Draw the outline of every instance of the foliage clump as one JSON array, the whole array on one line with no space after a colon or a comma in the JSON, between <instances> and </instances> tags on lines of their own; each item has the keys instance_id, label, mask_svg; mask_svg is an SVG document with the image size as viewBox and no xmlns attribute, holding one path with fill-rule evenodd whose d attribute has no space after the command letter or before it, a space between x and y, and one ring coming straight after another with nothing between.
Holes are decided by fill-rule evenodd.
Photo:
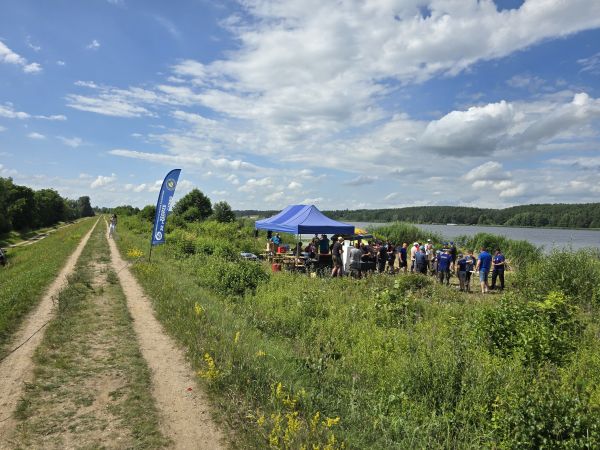
<instances>
[{"instance_id":1,"label":"foliage clump","mask_svg":"<svg viewBox=\"0 0 600 450\"><path fill-rule=\"evenodd\" d=\"M550 292L542 301L530 301L524 300L515 295L507 295L503 297L498 305L484 310L479 323L479 329L486 339L489 350L504 356L516 354L530 365L537 365L549 362L561 365L565 363L576 348L583 331L583 325L578 318L578 308L563 294L559 292Z\"/></svg>"}]
</instances>

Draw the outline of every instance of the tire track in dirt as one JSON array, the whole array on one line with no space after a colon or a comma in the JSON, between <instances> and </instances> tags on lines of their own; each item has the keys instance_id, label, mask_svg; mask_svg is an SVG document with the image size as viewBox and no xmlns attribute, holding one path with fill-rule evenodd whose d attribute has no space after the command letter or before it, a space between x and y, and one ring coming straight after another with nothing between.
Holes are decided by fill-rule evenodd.
<instances>
[{"instance_id":1,"label":"tire track in dirt","mask_svg":"<svg viewBox=\"0 0 600 450\"><path fill-rule=\"evenodd\" d=\"M109 243L113 268L117 273L123 290L127 299L127 304L133 320L133 324L142 354L152 372L153 393L161 418L162 433L172 440L176 449L220 449L226 447L223 434L212 419L208 400L197 386L194 372L185 358L184 353L171 337L167 335L162 326L155 317L151 303L121 257L114 241L109 238Z\"/></svg>"},{"instance_id":2,"label":"tire track in dirt","mask_svg":"<svg viewBox=\"0 0 600 450\"><path fill-rule=\"evenodd\" d=\"M15 334L12 342L13 346L23 343L19 349L9 354L0 363L0 448L3 448L3 437L9 435L8 431L16 425L12 416L22 392L25 382L31 379L33 370L32 356L44 336L44 326L54 317L54 299L65 286L68 281L67 277L72 273L81 253L93 231L98 224L99 218L90 230L83 238L57 277L48 289L39 304L24 322Z\"/></svg>"}]
</instances>

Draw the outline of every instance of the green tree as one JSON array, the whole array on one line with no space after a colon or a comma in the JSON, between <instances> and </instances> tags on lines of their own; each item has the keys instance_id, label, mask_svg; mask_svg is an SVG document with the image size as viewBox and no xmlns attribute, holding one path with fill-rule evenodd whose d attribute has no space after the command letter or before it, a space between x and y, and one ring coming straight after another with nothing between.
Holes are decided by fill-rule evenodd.
<instances>
[{"instance_id":1,"label":"green tree","mask_svg":"<svg viewBox=\"0 0 600 450\"><path fill-rule=\"evenodd\" d=\"M197 189L194 189L177 202L173 210L174 214L180 215L185 218L186 221L201 221L206 219L212 215L213 211L210 199Z\"/></svg>"},{"instance_id":2,"label":"green tree","mask_svg":"<svg viewBox=\"0 0 600 450\"><path fill-rule=\"evenodd\" d=\"M152 222L154 221L156 213L156 206L152 205L147 205L139 212L139 216L145 220Z\"/></svg>"},{"instance_id":3,"label":"green tree","mask_svg":"<svg viewBox=\"0 0 600 450\"><path fill-rule=\"evenodd\" d=\"M34 195L36 214L36 226L49 226L59 222L65 218L65 204L63 199L54 189L41 189L43 190L36 191Z\"/></svg>"},{"instance_id":4,"label":"green tree","mask_svg":"<svg viewBox=\"0 0 600 450\"><path fill-rule=\"evenodd\" d=\"M90 203L90 199L89 196L83 196L78 198L78 204L80 213L80 217L91 217L95 215Z\"/></svg>"},{"instance_id":5,"label":"green tree","mask_svg":"<svg viewBox=\"0 0 600 450\"><path fill-rule=\"evenodd\" d=\"M232 210L230 205L226 201L216 202L213 209L214 211L213 216L216 221L223 223L229 223L235 221L236 217Z\"/></svg>"}]
</instances>

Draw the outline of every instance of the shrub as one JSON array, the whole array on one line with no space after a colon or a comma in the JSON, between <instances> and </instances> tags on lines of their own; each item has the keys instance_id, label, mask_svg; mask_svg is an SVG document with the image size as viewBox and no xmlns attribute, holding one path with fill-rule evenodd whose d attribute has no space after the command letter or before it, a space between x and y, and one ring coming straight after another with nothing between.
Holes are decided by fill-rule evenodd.
<instances>
[{"instance_id":1,"label":"shrub","mask_svg":"<svg viewBox=\"0 0 600 450\"><path fill-rule=\"evenodd\" d=\"M591 304L600 305L600 292L598 288L600 284L600 262L595 254L587 250L581 250L574 252L555 250L538 262L517 274L518 285L530 296L542 296L551 291L558 291L574 299L580 304L584 305Z\"/></svg>"},{"instance_id":2,"label":"shrub","mask_svg":"<svg viewBox=\"0 0 600 450\"><path fill-rule=\"evenodd\" d=\"M543 301L525 301L514 295L505 295L497 306L484 310L478 326L480 332L484 334L490 351L505 356L517 353L527 364L534 365L549 361L558 364L563 364L575 349L583 331L583 326L577 317L578 308L569 303L567 298L560 292L550 292Z\"/></svg>"},{"instance_id":3,"label":"shrub","mask_svg":"<svg viewBox=\"0 0 600 450\"><path fill-rule=\"evenodd\" d=\"M405 242L409 244L416 242L422 242L428 239L432 239L433 242L441 242L442 238L440 235L434 232L421 229L414 225L401 222L398 222L375 228L371 231L376 238L388 240L397 244Z\"/></svg>"},{"instance_id":4,"label":"shrub","mask_svg":"<svg viewBox=\"0 0 600 450\"><path fill-rule=\"evenodd\" d=\"M463 247L476 251L483 247L488 249L492 253L496 248L500 248L513 266L518 269L524 269L528 264L536 262L541 258L541 249L532 244L527 241L521 240L512 240L503 236L486 233L478 233L473 236L463 236L457 239Z\"/></svg>"},{"instance_id":5,"label":"shrub","mask_svg":"<svg viewBox=\"0 0 600 450\"><path fill-rule=\"evenodd\" d=\"M242 296L248 291L254 292L260 282L268 280L269 276L261 264L252 261L238 260L234 262L222 258L211 256L213 257L202 257L195 260L195 271L198 277L197 283L215 290L225 295Z\"/></svg>"},{"instance_id":6,"label":"shrub","mask_svg":"<svg viewBox=\"0 0 600 450\"><path fill-rule=\"evenodd\" d=\"M597 408L592 407L588 393L573 386L563 384L558 373L553 367L543 367L535 378L520 386L518 390L508 391L505 397L498 397L493 405L492 418L492 427L496 442L491 447L510 448L528 448L532 449L549 448L598 448L600 444L600 426Z\"/></svg>"}]
</instances>

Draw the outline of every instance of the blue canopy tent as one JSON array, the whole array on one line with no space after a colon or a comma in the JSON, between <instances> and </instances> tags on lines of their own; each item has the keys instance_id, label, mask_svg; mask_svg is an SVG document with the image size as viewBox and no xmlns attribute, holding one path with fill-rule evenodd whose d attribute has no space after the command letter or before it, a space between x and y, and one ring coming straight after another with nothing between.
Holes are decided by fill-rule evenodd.
<instances>
[{"instance_id":1,"label":"blue canopy tent","mask_svg":"<svg viewBox=\"0 0 600 450\"><path fill-rule=\"evenodd\" d=\"M354 234L354 226L333 220L324 215L313 205L290 205L276 215L266 219L256 221L255 225L257 229L261 229L296 234L309 234L320 233L350 235Z\"/></svg>"}]
</instances>

